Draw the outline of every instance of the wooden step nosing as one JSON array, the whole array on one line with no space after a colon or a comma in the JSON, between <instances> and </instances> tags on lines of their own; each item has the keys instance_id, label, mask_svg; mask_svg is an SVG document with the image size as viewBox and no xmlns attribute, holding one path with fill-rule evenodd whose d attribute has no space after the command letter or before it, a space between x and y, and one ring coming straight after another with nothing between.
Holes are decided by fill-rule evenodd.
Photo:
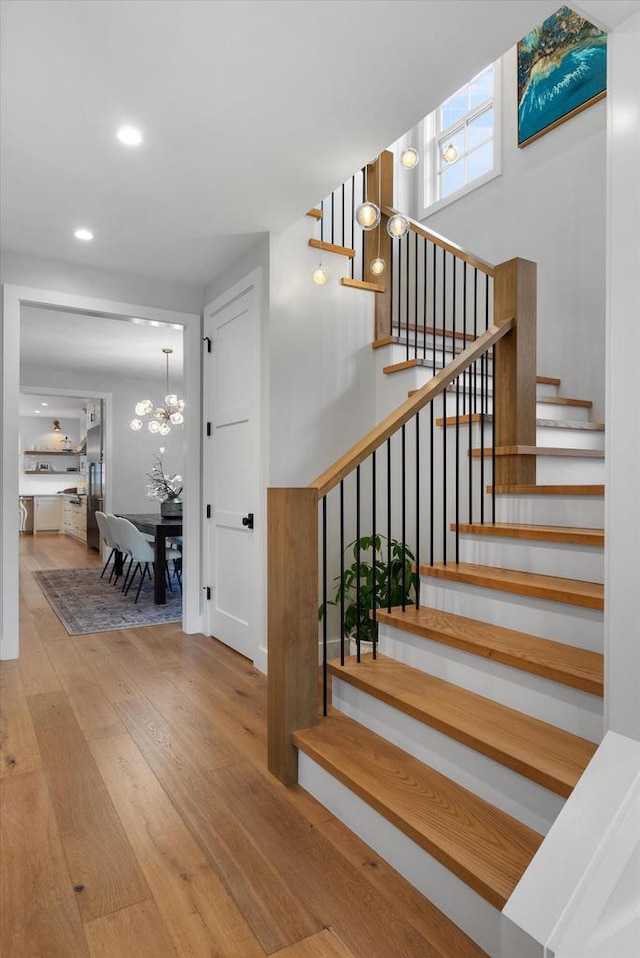
<instances>
[{"instance_id":1,"label":"wooden step nosing","mask_svg":"<svg viewBox=\"0 0 640 958\"><path fill-rule=\"evenodd\" d=\"M445 567L446 571L436 565L432 566L421 564L420 575L435 578L461 582L478 587L491 589L590 609L601 612L604 607L604 599L599 595L585 593L576 587L578 580L565 579L560 577L542 577L534 573L522 573L518 570L496 569L487 566L485 574L460 567L465 564L460 563ZM508 577L510 572L516 572L525 577L526 584ZM539 581L543 578L554 584L545 584ZM598 586L597 582L588 584ZM493 574L489 574L489 568Z\"/></svg>"},{"instance_id":2,"label":"wooden step nosing","mask_svg":"<svg viewBox=\"0 0 640 958\"><path fill-rule=\"evenodd\" d=\"M537 402L553 405L565 405L591 409L593 406L593 402L589 400L555 396L537 396Z\"/></svg>"},{"instance_id":3,"label":"wooden step nosing","mask_svg":"<svg viewBox=\"0 0 640 958\"><path fill-rule=\"evenodd\" d=\"M376 293L386 293L386 286L372 282L361 280L352 279L348 277L342 277L340 281L342 286L369 291Z\"/></svg>"},{"instance_id":4,"label":"wooden step nosing","mask_svg":"<svg viewBox=\"0 0 640 958\"><path fill-rule=\"evenodd\" d=\"M522 523L499 522L495 523L461 523L456 527L456 523L451 523L450 531L455 532L458 527L459 535L477 535L491 537L512 538L543 542L564 543L600 548L604 546L604 529L600 528L565 527L541 525L530 525Z\"/></svg>"},{"instance_id":5,"label":"wooden step nosing","mask_svg":"<svg viewBox=\"0 0 640 958\"><path fill-rule=\"evenodd\" d=\"M322 210L318 208L312 208L307 211L305 215L312 218L318 220L322 219L324 214Z\"/></svg>"},{"instance_id":6,"label":"wooden step nosing","mask_svg":"<svg viewBox=\"0 0 640 958\"><path fill-rule=\"evenodd\" d=\"M537 484L535 485L504 485L496 487L496 495L521 496L527 497L533 495L566 496L604 498L605 488L604 484ZM493 486L489 485L485 489L490 495L493 491Z\"/></svg>"},{"instance_id":7,"label":"wooden step nosing","mask_svg":"<svg viewBox=\"0 0 640 958\"><path fill-rule=\"evenodd\" d=\"M500 745L481 737L479 724L474 735L449 718L436 715L435 711L408 701L389 689L374 685L367 681L366 676L358 675L344 669L338 664L329 662L329 670L333 677L346 682L359 690L379 700L475 751L565 798L569 796L579 776L573 773L562 777L537 765L518 754L516 748L508 749L509 736L505 734ZM474 698L490 704L497 715L505 712L505 733L508 728L508 713L521 715L533 725L544 726L542 722L472 692L459 688L459 694L468 701ZM440 680L445 685L451 684ZM568 736L572 733L563 733Z\"/></svg>"},{"instance_id":8,"label":"wooden step nosing","mask_svg":"<svg viewBox=\"0 0 640 958\"><path fill-rule=\"evenodd\" d=\"M521 455L570 458L604 459L605 455L604 450L598 450L562 447L548 447L516 445L512 446L495 447L495 455L500 457L507 456ZM493 447L488 447L484 449L474 447L467 452L472 458L491 457L494 453Z\"/></svg>"},{"instance_id":9,"label":"wooden step nosing","mask_svg":"<svg viewBox=\"0 0 640 958\"><path fill-rule=\"evenodd\" d=\"M578 690L602 698L604 693L604 684L602 674L602 655L582 649L577 650L600 663L599 675L574 667L568 662L542 662L545 647L557 648L563 652L572 648L557 642L487 623L474 623L470 619L450 613L438 612L441 616L474 624L496 634L505 636L514 635L519 643L526 639L540 653L537 658L530 652L526 654L503 645L494 644L485 639L475 642L452 625L448 629L431 624L423 624L397 609L389 613L383 610L378 611L378 621L389 626L488 660L496 662Z\"/></svg>"}]
</instances>

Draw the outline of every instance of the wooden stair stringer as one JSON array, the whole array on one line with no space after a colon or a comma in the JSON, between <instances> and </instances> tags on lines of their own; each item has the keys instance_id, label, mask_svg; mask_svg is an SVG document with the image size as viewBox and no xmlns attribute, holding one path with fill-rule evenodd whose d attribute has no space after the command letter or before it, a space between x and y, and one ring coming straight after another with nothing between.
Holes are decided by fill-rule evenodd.
<instances>
[{"instance_id":1,"label":"wooden stair stringer","mask_svg":"<svg viewBox=\"0 0 640 958\"><path fill-rule=\"evenodd\" d=\"M542 841L542 836L367 729L333 710L318 726L293 733L293 741L296 746L496 908L501 910Z\"/></svg>"}]
</instances>

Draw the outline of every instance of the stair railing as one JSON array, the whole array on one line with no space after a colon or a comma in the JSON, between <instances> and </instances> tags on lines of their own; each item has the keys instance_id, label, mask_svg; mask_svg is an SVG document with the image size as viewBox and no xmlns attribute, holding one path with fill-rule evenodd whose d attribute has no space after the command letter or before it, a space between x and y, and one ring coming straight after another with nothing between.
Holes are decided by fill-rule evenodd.
<instances>
[{"instance_id":1,"label":"stair railing","mask_svg":"<svg viewBox=\"0 0 640 958\"><path fill-rule=\"evenodd\" d=\"M352 549L350 584L356 591L356 606L361 588L374 593L367 612L373 620L374 654L376 609L391 601L390 570L398 555L403 609L410 601L419 606L419 584L411 595L412 567L419 572L422 562L457 560L457 531L468 495L468 521L473 522L476 502L485 522L485 460L491 455L493 496L497 486L535 482L535 372L535 264L514 259L494 269L493 322L421 388L305 489L268 489L268 639L269 657L268 768L287 784L297 780L297 752L291 744L291 732L314 725L327 708L327 664L331 629L339 638L335 654L345 657L345 549ZM466 425L471 445L472 414L461 423L461 395L478 387L481 430L490 395L489 358L493 352L492 435L490 449L468 450L468 468L461 468L461 433ZM318 703L318 658L323 662L321 707ZM356 656L360 658L362 637L358 623L355 630ZM322 612L320 656L318 629L319 607ZM414 563L405 562L408 552L416 558ZM336 605L331 611L329 603L335 594ZM472 467L479 458L479 470Z\"/></svg>"}]
</instances>

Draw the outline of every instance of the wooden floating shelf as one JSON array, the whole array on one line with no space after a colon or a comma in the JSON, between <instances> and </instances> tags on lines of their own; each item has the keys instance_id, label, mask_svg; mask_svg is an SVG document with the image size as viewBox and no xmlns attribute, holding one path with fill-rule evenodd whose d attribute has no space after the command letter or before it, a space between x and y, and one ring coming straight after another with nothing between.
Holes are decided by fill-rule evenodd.
<instances>
[{"instance_id":1,"label":"wooden floating shelf","mask_svg":"<svg viewBox=\"0 0 640 958\"><path fill-rule=\"evenodd\" d=\"M25 450L23 454L25 455L52 456L77 456L81 454L71 450Z\"/></svg>"},{"instance_id":2,"label":"wooden floating shelf","mask_svg":"<svg viewBox=\"0 0 640 958\"><path fill-rule=\"evenodd\" d=\"M64 470L24 470L23 475L40 475L45 476L58 475L77 476L81 475L79 470L70 471Z\"/></svg>"}]
</instances>

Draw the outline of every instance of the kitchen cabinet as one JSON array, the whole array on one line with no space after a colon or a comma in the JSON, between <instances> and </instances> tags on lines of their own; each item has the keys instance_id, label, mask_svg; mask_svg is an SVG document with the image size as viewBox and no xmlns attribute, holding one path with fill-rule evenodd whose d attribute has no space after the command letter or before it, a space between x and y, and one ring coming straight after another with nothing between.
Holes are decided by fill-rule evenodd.
<instances>
[{"instance_id":1,"label":"kitchen cabinet","mask_svg":"<svg viewBox=\"0 0 640 958\"><path fill-rule=\"evenodd\" d=\"M34 496L34 513L33 528L34 534L41 532L59 532L61 527L62 517L62 504L60 496L52 495L54 496Z\"/></svg>"},{"instance_id":2,"label":"kitchen cabinet","mask_svg":"<svg viewBox=\"0 0 640 958\"><path fill-rule=\"evenodd\" d=\"M86 527L87 505L86 497L82 496L63 496L62 531L66 534L86 543Z\"/></svg>"}]
</instances>

